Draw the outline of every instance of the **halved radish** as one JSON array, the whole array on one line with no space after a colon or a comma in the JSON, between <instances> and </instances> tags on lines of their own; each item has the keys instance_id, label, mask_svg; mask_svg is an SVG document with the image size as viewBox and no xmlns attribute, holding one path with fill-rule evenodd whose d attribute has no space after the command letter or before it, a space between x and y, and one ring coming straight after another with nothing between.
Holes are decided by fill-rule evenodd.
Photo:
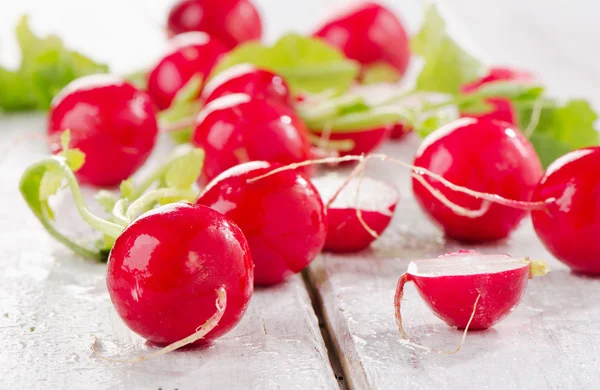
<instances>
[{"instance_id":1,"label":"halved radish","mask_svg":"<svg viewBox=\"0 0 600 390\"><path fill-rule=\"evenodd\" d=\"M397 191L388 184L369 178L364 178L360 186L360 195L358 199L358 207L362 218L365 224L377 234L373 235L363 225L359 219L356 198L359 184L358 179L354 179L344 186L345 178L338 176L326 176L313 180L313 183L318 190L324 202L328 206L327 210L328 216L328 230L324 249L334 252L354 252L367 248L387 227L390 223L399 197ZM337 194L338 190L344 188Z\"/></svg>"},{"instance_id":2,"label":"halved radish","mask_svg":"<svg viewBox=\"0 0 600 390\"><path fill-rule=\"evenodd\" d=\"M396 320L403 337L407 338L403 329L400 308L405 283L413 281L418 292L435 315L451 326L461 329L468 328L474 330L486 329L494 325L517 307L523 295L528 279L546 274L549 270L544 261L532 261L526 258L516 258L506 255L496 254L486 255L473 251L460 251L431 259L411 261L406 273L400 277L394 299Z\"/></svg>"}]
</instances>

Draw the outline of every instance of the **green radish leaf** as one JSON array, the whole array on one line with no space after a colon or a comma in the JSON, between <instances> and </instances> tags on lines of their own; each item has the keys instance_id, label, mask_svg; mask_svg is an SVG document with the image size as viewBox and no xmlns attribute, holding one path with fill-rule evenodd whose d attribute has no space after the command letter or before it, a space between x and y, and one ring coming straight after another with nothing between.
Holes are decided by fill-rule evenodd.
<instances>
[{"instance_id":1,"label":"green radish leaf","mask_svg":"<svg viewBox=\"0 0 600 390\"><path fill-rule=\"evenodd\" d=\"M17 40L21 50L22 60L20 68L16 71L9 71L0 67L0 111L46 110L56 94L70 82L82 76L99 73L106 73L108 69L107 65L99 64L84 56L65 47L61 39L53 35L43 38L36 36L29 28L27 16L23 16L16 29Z\"/></svg>"},{"instance_id":2,"label":"green radish leaf","mask_svg":"<svg viewBox=\"0 0 600 390\"><path fill-rule=\"evenodd\" d=\"M458 104L458 108L460 112L468 113L472 115L490 112L493 108L493 106L483 100L466 100Z\"/></svg>"},{"instance_id":3,"label":"green radish leaf","mask_svg":"<svg viewBox=\"0 0 600 390\"><path fill-rule=\"evenodd\" d=\"M384 62L378 62L364 66L361 79L362 84L392 83L399 81L402 77L395 68Z\"/></svg>"},{"instance_id":4,"label":"green radish leaf","mask_svg":"<svg viewBox=\"0 0 600 390\"><path fill-rule=\"evenodd\" d=\"M204 150L197 148L192 148L174 159L171 163L165 175L165 182L167 186L182 189L186 189L191 187L197 180L201 173L204 161Z\"/></svg>"},{"instance_id":5,"label":"green radish leaf","mask_svg":"<svg viewBox=\"0 0 600 390\"><path fill-rule=\"evenodd\" d=\"M148 86L148 70L138 70L138 71L127 74L123 76L124 80L130 83L140 90L146 90Z\"/></svg>"},{"instance_id":6,"label":"green radish leaf","mask_svg":"<svg viewBox=\"0 0 600 390\"><path fill-rule=\"evenodd\" d=\"M134 187L132 178L129 178L121 182L120 187L121 197L125 199L131 199L134 193Z\"/></svg>"},{"instance_id":7,"label":"green radish leaf","mask_svg":"<svg viewBox=\"0 0 600 390\"><path fill-rule=\"evenodd\" d=\"M457 43L446 30L446 24L435 5L430 2L425 11L424 22L419 33L411 39L411 48L413 52L424 60L424 65L416 81L416 89L423 91L434 91L454 94L458 94L462 85L477 78L483 72L484 67L481 61L470 54Z\"/></svg>"},{"instance_id":8,"label":"green radish leaf","mask_svg":"<svg viewBox=\"0 0 600 390\"><path fill-rule=\"evenodd\" d=\"M56 194L62 186L64 176L60 170L56 169L48 169L42 177L40 186L39 191L39 198L42 202L48 200L51 196Z\"/></svg>"},{"instance_id":9,"label":"green radish leaf","mask_svg":"<svg viewBox=\"0 0 600 390\"><path fill-rule=\"evenodd\" d=\"M600 144L600 137L594 126L598 116L587 101L579 99L572 100L562 103L547 99L543 103L538 123L530 136L530 138L544 165L548 166L554 160L564 154L575 149ZM520 127L524 129L528 129L534 110L535 102L524 102L515 104Z\"/></svg>"},{"instance_id":10,"label":"green radish leaf","mask_svg":"<svg viewBox=\"0 0 600 390\"><path fill-rule=\"evenodd\" d=\"M249 63L257 67L269 70L279 74L286 79L294 93L308 92L315 93L331 90L342 93L348 89L357 77L361 68L357 62L350 60L338 49L317 38L305 37L295 34L287 34L278 40L273 46L269 47L259 42L250 42L242 44L223 57L213 71L211 77L232 66L244 63Z\"/></svg>"},{"instance_id":11,"label":"green radish leaf","mask_svg":"<svg viewBox=\"0 0 600 390\"><path fill-rule=\"evenodd\" d=\"M104 190L100 190L95 196L96 201L108 214L112 213L114 207L118 200L118 199L114 194L109 191Z\"/></svg>"},{"instance_id":12,"label":"green radish leaf","mask_svg":"<svg viewBox=\"0 0 600 390\"><path fill-rule=\"evenodd\" d=\"M177 93L173 100L173 104L186 103L199 99L200 95L203 85L203 79L202 74L198 73L191 78Z\"/></svg>"},{"instance_id":13,"label":"green radish leaf","mask_svg":"<svg viewBox=\"0 0 600 390\"><path fill-rule=\"evenodd\" d=\"M484 84L474 92L466 94L467 97L480 98L501 97L509 99L515 102L520 101L533 101L539 98L544 91L543 87L529 83L521 83L510 81L497 81Z\"/></svg>"}]
</instances>

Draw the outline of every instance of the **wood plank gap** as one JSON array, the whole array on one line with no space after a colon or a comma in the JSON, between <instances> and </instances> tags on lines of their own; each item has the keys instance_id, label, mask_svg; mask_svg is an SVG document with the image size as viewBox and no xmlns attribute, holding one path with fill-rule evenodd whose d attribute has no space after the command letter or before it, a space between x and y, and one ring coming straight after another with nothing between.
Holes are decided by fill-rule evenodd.
<instances>
[{"instance_id":1,"label":"wood plank gap","mask_svg":"<svg viewBox=\"0 0 600 390\"><path fill-rule=\"evenodd\" d=\"M346 379L349 373L346 373L343 368L340 349L339 349L332 336L332 331L328 324L324 316L324 308L322 299L311 277L311 274L307 268L302 273L302 277L307 291L309 295L315 314L317 318L322 337L326 347L327 353L333 372L341 390L349 390L350 388Z\"/></svg>"}]
</instances>

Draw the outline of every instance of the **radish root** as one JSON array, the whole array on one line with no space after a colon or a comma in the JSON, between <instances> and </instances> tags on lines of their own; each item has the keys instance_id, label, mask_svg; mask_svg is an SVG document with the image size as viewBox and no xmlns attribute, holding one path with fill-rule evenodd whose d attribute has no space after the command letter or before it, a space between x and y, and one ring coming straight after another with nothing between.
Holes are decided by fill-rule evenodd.
<instances>
[{"instance_id":1,"label":"radish root","mask_svg":"<svg viewBox=\"0 0 600 390\"><path fill-rule=\"evenodd\" d=\"M412 170L412 176L428 176L438 181L444 186L450 190L468 195L476 199L480 199L511 208L529 211L546 209L547 205L555 202L556 198L549 198L543 201L534 202L530 201L523 201L508 199L498 195L476 191L453 183L439 175L421 167L415 166L383 154L371 154L366 156L356 155L349 155L341 157L333 157L313 160L309 160L280 167L262 175L248 180L247 182L251 183L281 172L311 165L328 164L350 161L358 161L375 159L392 162ZM476 215L470 218L477 218L477 213L481 210L471 210L463 208L458 205L454 205L458 209L462 208L463 216ZM447 206L452 202L446 198ZM427 188L431 191L432 185ZM444 200L437 198L443 202ZM435 196L437 194L431 193Z\"/></svg>"},{"instance_id":2,"label":"radish root","mask_svg":"<svg viewBox=\"0 0 600 390\"><path fill-rule=\"evenodd\" d=\"M211 317L202 325L197 328L195 333L185 338L175 342L157 351L131 359L118 359L105 356L100 353L96 348L97 343L97 339L94 335L92 347L93 353L98 357L104 360L117 363L137 363L158 357L169 353L177 349L192 343L202 338L216 327L220 321L225 311L227 303L227 295L224 287L220 287L217 291L216 308L215 314Z\"/></svg>"},{"instance_id":3,"label":"radish root","mask_svg":"<svg viewBox=\"0 0 600 390\"><path fill-rule=\"evenodd\" d=\"M409 281L408 274L405 273L399 278L394 298L395 320L405 345L409 345L421 349L442 354L455 354L461 350L465 342L468 330L475 315L477 307L481 294L478 294L473 306L473 310L463 333L460 343L456 349L451 351L443 351L424 346L410 341L403 327L401 312L401 301L403 297L403 292L405 284Z\"/></svg>"}]
</instances>

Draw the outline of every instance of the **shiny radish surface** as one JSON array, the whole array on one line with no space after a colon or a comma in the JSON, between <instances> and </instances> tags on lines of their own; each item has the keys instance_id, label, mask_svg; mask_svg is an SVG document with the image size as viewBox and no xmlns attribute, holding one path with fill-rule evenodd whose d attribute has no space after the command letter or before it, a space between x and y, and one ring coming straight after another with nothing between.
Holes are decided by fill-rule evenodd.
<instances>
[{"instance_id":1,"label":"shiny radish surface","mask_svg":"<svg viewBox=\"0 0 600 390\"><path fill-rule=\"evenodd\" d=\"M252 40L260 40L262 36L262 25L260 15L251 1L245 0L181 0L173 6L168 17L168 31L171 36L192 31L202 31L219 40L230 50L242 42Z\"/></svg>"},{"instance_id":2,"label":"shiny radish surface","mask_svg":"<svg viewBox=\"0 0 600 390\"><path fill-rule=\"evenodd\" d=\"M252 179L268 173L281 165L256 160L230 169L213 180L199 197L197 203L210 207L222 213L241 228L249 243L255 265L255 284L260 285L273 285L281 282L293 274L301 271L307 267L323 248L327 231L327 221L325 209L317 190L306 177L294 170L288 170L249 182Z\"/></svg>"},{"instance_id":3,"label":"shiny radish surface","mask_svg":"<svg viewBox=\"0 0 600 390\"><path fill-rule=\"evenodd\" d=\"M470 118L461 118L437 130L424 139L417 151L413 166L427 169L455 184L473 190L498 195L512 200L529 201L543 172L540 161L533 147L520 130L504 122ZM435 221L440 225L448 237L467 242L482 242L500 239L509 235L526 215L527 211L481 200L469 195L451 190L439 181L429 177L422 178L431 189L423 185L413 174L412 184L415 197L422 209ZM439 195L446 198L452 203L472 211L474 215L461 215L442 202ZM434 192L439 192L438 197L434 196Z\"/></svg>"},{"instance_id":4,"label":"shiny radish surface","mask_svg":"<svg viewBox=\"0 0 600 390\"><path fill-rule=\"evenodd\" d=\"M108 75L95 75L81 78L67 85L53 100L48 118L47 134L49 147L54 154L62 151L60 137L65 130L70 130L71 138L70 147L79 149L87 155L84 165L75 174L81 182L102 187L117 185L137 171L147 159L155 144L158 128L151 98L145 93L117 77Z\"/></svg>"},{"instance_id":5,"label":"shiny radish surface","mask_svg":"<svg viewBox=\"0 0 600 390\"><path fill-rule=\"evenodd\" d=\"M133 221L116 240L108 261L107 286L112 301L118 313L131 330L148 340L158 344L169 344L191 335L215 313L215 297L218 289L223 286L227 295L227 307L217 326L196 344L202 344L215 339L230 331L240 320L246 309L253 292L253 265L249 248L242 232L236 225L219 213L206 207L175 202L150 211Z\"/></svg>"},{"instance_id":6,"label":"shiny radish surface","mask_svg":"<svg viewBox=\"0 0 600 390\"><path fill-rule=\"evenodd\" d=\"M588 274L600 275L600 242L598 234L600 230L600 148L593 147L573 151L561 157L549 166L544 176L535 190L533 200L545 200L551 198L558 199L553 203L549 204L547 210L533 211L531 215L536 233L548 250L558 259L569 266L575 271Z\"/></svg>"},{"instance_id":7,"label":"shiny radish surface","mask_svg":"<svg viewBox=\"0 0 600 390\"><path fill-rule=\"evenodd\" d=\"M227 69L215 76L204 88L202 94L202 98L205 103L212 101L220 97L232 94L243 93L255 99L271 99L283 104L290 104L290 91L286 82L283 78L272 72L257 68L249 64L240 64Z\"/></svg>"},{"instance_id":8,"label":"shiny radish surface","mask_svg":"<svg viewBox=\"0 0 600 390\"><path fill-rule=\"evenodd\" d=\"M463 86L462 89L463 93L475 92L481 87L486 84L498 81L511 81L527 83L534 80L533 75L527 72L504 67L492 67L486 75L481 78ZM487 119L504 121L514 125L518 123L517 115L513 106L509 99L499 98L491 98L486 100L492 107L491 111L485 113L471 114L465 112L461 113L464 116Z\"/></svg>"},{"instance_id":9,"label":"shiny radish surface","mask_svg":"<svg viewBox=\"0 0 600 390\"><path fill-rule=\"evenodd\" d=\"M173 37L169 43L170 49L157 63L151 71L148 77L148 91L157 105L161 110L169 107L177 93L192 77L197 76L205 80L220 57L227 52L227 48L218 40L202 32L190 32Z\"/></svg>"},{"instance_id":10,"label":"shiny radish surface","mask_svg":"<svg viewBox=\"0 0 600 390\"><path fill-rule=\"evenodd\" d=\"M313 180L313 183L318 190L327 208L328 231L324 249L333 252L355 252L367 248L377 237L368 230L360 221L357 212L356 194L359 190L358 207L360 214L367 226L379 237L390 223L399 199L397 191L388 184L369 178L364 178L359 188L358 179L354 179L347 184L331 203L330 202L347 179L340 177L325 176Z\"/></svg>"},{"instance_id":11,"label":"shiny radish surface","mask_svg":"<svg viewBox=\"0 0 600 390\"><path fill-rule=\"evenodd\" d=\"M383 64L390 66L401 77L405 72L408 66L410 58L409 39L402 23L394 13L381 5L374 2L357 2L340 9L325 22L314 34L343 51L346 56L359 62L365 66Z\"/></svg>"},{"instance_id":12,"label":"shiny radish surface","mask_svg":"<svg viewBox=\"0 0 600 390\"><path fill-rule=\"evenodd\" d=\"M463 329L469 324L469 330L482 330L493 326L515 309L523 296L528 280L534 276L545 275L549 270L543 262L537 262L499 254L484 255L473 251L463 251L429 259L412 261L409 265L407 271L399 280L395 303L397 321L402 324L400 308L405 283L413 282L417 291L433 313L450 326Z\"/></svg>"},{"instance_id":13,"label":"shiny radish surface","mask_svg":"<svg viewBox=\"0 0 600 390\"><path fill-rule=\"evenodd\" d=\"M311 149L306 128L290 107L268 100L254 99L244 94L235 94L216 99L205 106L198 116L192 140L195 145L204 149L206 157L202 175L202 182L208 182L227 169L244 162L261 160L286 164L304 161L311 158ZM309 166L302 171L309 174L314 170Z\"/></svg>"}]
</instances>

